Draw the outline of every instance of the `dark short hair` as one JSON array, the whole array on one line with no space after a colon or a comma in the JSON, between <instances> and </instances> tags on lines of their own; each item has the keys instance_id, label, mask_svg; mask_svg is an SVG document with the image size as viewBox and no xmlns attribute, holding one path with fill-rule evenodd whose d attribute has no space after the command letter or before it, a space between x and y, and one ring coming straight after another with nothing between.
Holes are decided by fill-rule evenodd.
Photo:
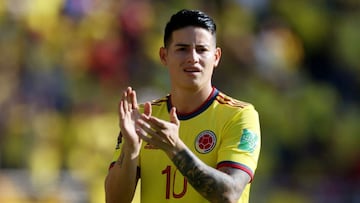
<instances>
[{"instance_id":1,"label":"dark short hair","mask_svg":"<svg viewBox=\"0 0 360 203\"><path fill-rule=\"evenodd\" d=\"M170 19L170 21L166 24L164 36L164 45L166 48L169 44L171 39L172 33L176 30L189 26L201 27L207 30L215 37L216 37L216 25L213 19L209 16L203 12L198 10L193 10L183 9L174 14Z\"/></svg>"}]
</instances>

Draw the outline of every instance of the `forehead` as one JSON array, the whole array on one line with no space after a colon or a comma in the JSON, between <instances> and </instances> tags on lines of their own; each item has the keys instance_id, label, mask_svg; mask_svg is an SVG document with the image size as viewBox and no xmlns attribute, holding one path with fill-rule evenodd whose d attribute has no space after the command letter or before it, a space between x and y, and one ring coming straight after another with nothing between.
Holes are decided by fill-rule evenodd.
<instances>
[{"instance_id":1,"label":"forehead","mask_svg":"<svg viewBox=\"0 0 360 203\"><path fill-rule=\"evenodd\" d=\"M172 33L172 45L181 44L187 44L191 45L192 44L211 45L215 45L215 36L211 34L211 32L205 29L200 27L189 26L187 27L176 30Z\"/></svg>"}]
</instances>

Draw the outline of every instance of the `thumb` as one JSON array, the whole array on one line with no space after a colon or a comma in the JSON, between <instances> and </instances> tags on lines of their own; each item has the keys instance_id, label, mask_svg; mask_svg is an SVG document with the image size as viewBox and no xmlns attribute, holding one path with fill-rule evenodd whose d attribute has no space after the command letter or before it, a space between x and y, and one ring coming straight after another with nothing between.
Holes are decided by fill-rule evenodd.
<instances>
[{"instance_id":1,"label":"thumb","mask_svg":"<svg viewBox=\"0 0 360 203\"><path fill-rule=\"evenodd\" d=\"M176 112L176 108L174 107L172 107L170 113L170 122L175 124L178 125L180 124L180 120L179 122Z\"/></svg>"},{"instance_id":2,"label":"thumb","mask_svg":"<svg viewBox=\"0 0 360 203\"><path fill-rule=\"evenodd\" d=\"M147 116L151 116L152 110L151 103L150 102L146 102L144 105L144 114Z\"/></svg>"}]
</instances>

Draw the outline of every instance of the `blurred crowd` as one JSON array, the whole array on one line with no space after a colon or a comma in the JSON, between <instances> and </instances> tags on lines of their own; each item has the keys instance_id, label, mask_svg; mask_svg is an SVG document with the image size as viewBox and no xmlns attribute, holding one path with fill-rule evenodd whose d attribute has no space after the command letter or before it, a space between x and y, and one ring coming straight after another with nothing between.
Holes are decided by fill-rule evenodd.
<instances>
[{"instance_id":1,"label":"blurred crowd","mask_svg":"<svg viewBox=\"0 0 360 203\"><path fill-rule=\"evenodd\" d=\"M147 101L166 94L169 88L167 70L159 62L158 51L162 45L163 29L171 14L182 8L200 9L214 17L218 28L218 45L222 48L223 56L219 67L215 70L214 85L223 91L239 99L253 103L259 112L262 132L262 152L253 185L250 202L263 203L274 203L291 202L295 203L320 202L333 203L337 202L360 203L360 195L360 92L360 2L356 0L302 0L298 1L278 0L217 0L181 1L135 0L0 0L0 202L11 203L20 203L104 202L104 179L115 147L118 130L117 105L121 91L130 84L136 89L141 101Z\"/></svg>"}]
</instances>

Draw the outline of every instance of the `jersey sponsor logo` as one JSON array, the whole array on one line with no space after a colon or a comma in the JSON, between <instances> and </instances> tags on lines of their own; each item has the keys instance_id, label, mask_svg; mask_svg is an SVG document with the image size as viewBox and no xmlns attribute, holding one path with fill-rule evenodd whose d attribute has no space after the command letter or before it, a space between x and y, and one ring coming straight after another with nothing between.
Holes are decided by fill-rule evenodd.
<instances>
[{"instance_id":1,"label":"jersey sponsor logo","mask_svg":"<svg viewBox=\"0 0 360 203\"><path fill-rule=\"evenodd\" d=\"M202 131L196 138L195 143L195 148L198 152L203 154L211 152L214 148L216 144L217 140L215 133L209 130L204 130L206 131Z\"/></svg>"},{"instance_id":2,"label":"jersey sponsor logo","mask_svg":"<svg viewBox=\"0 0 360 203\"><path fill-rule=\"evenodd\" d=\"M240 142L238 146L238 150L239 149L251 152L252 153L256 148L258 142L258 138L257 134L247 129L243 129L243 131Z\"/></svg>"}]
</instances>

